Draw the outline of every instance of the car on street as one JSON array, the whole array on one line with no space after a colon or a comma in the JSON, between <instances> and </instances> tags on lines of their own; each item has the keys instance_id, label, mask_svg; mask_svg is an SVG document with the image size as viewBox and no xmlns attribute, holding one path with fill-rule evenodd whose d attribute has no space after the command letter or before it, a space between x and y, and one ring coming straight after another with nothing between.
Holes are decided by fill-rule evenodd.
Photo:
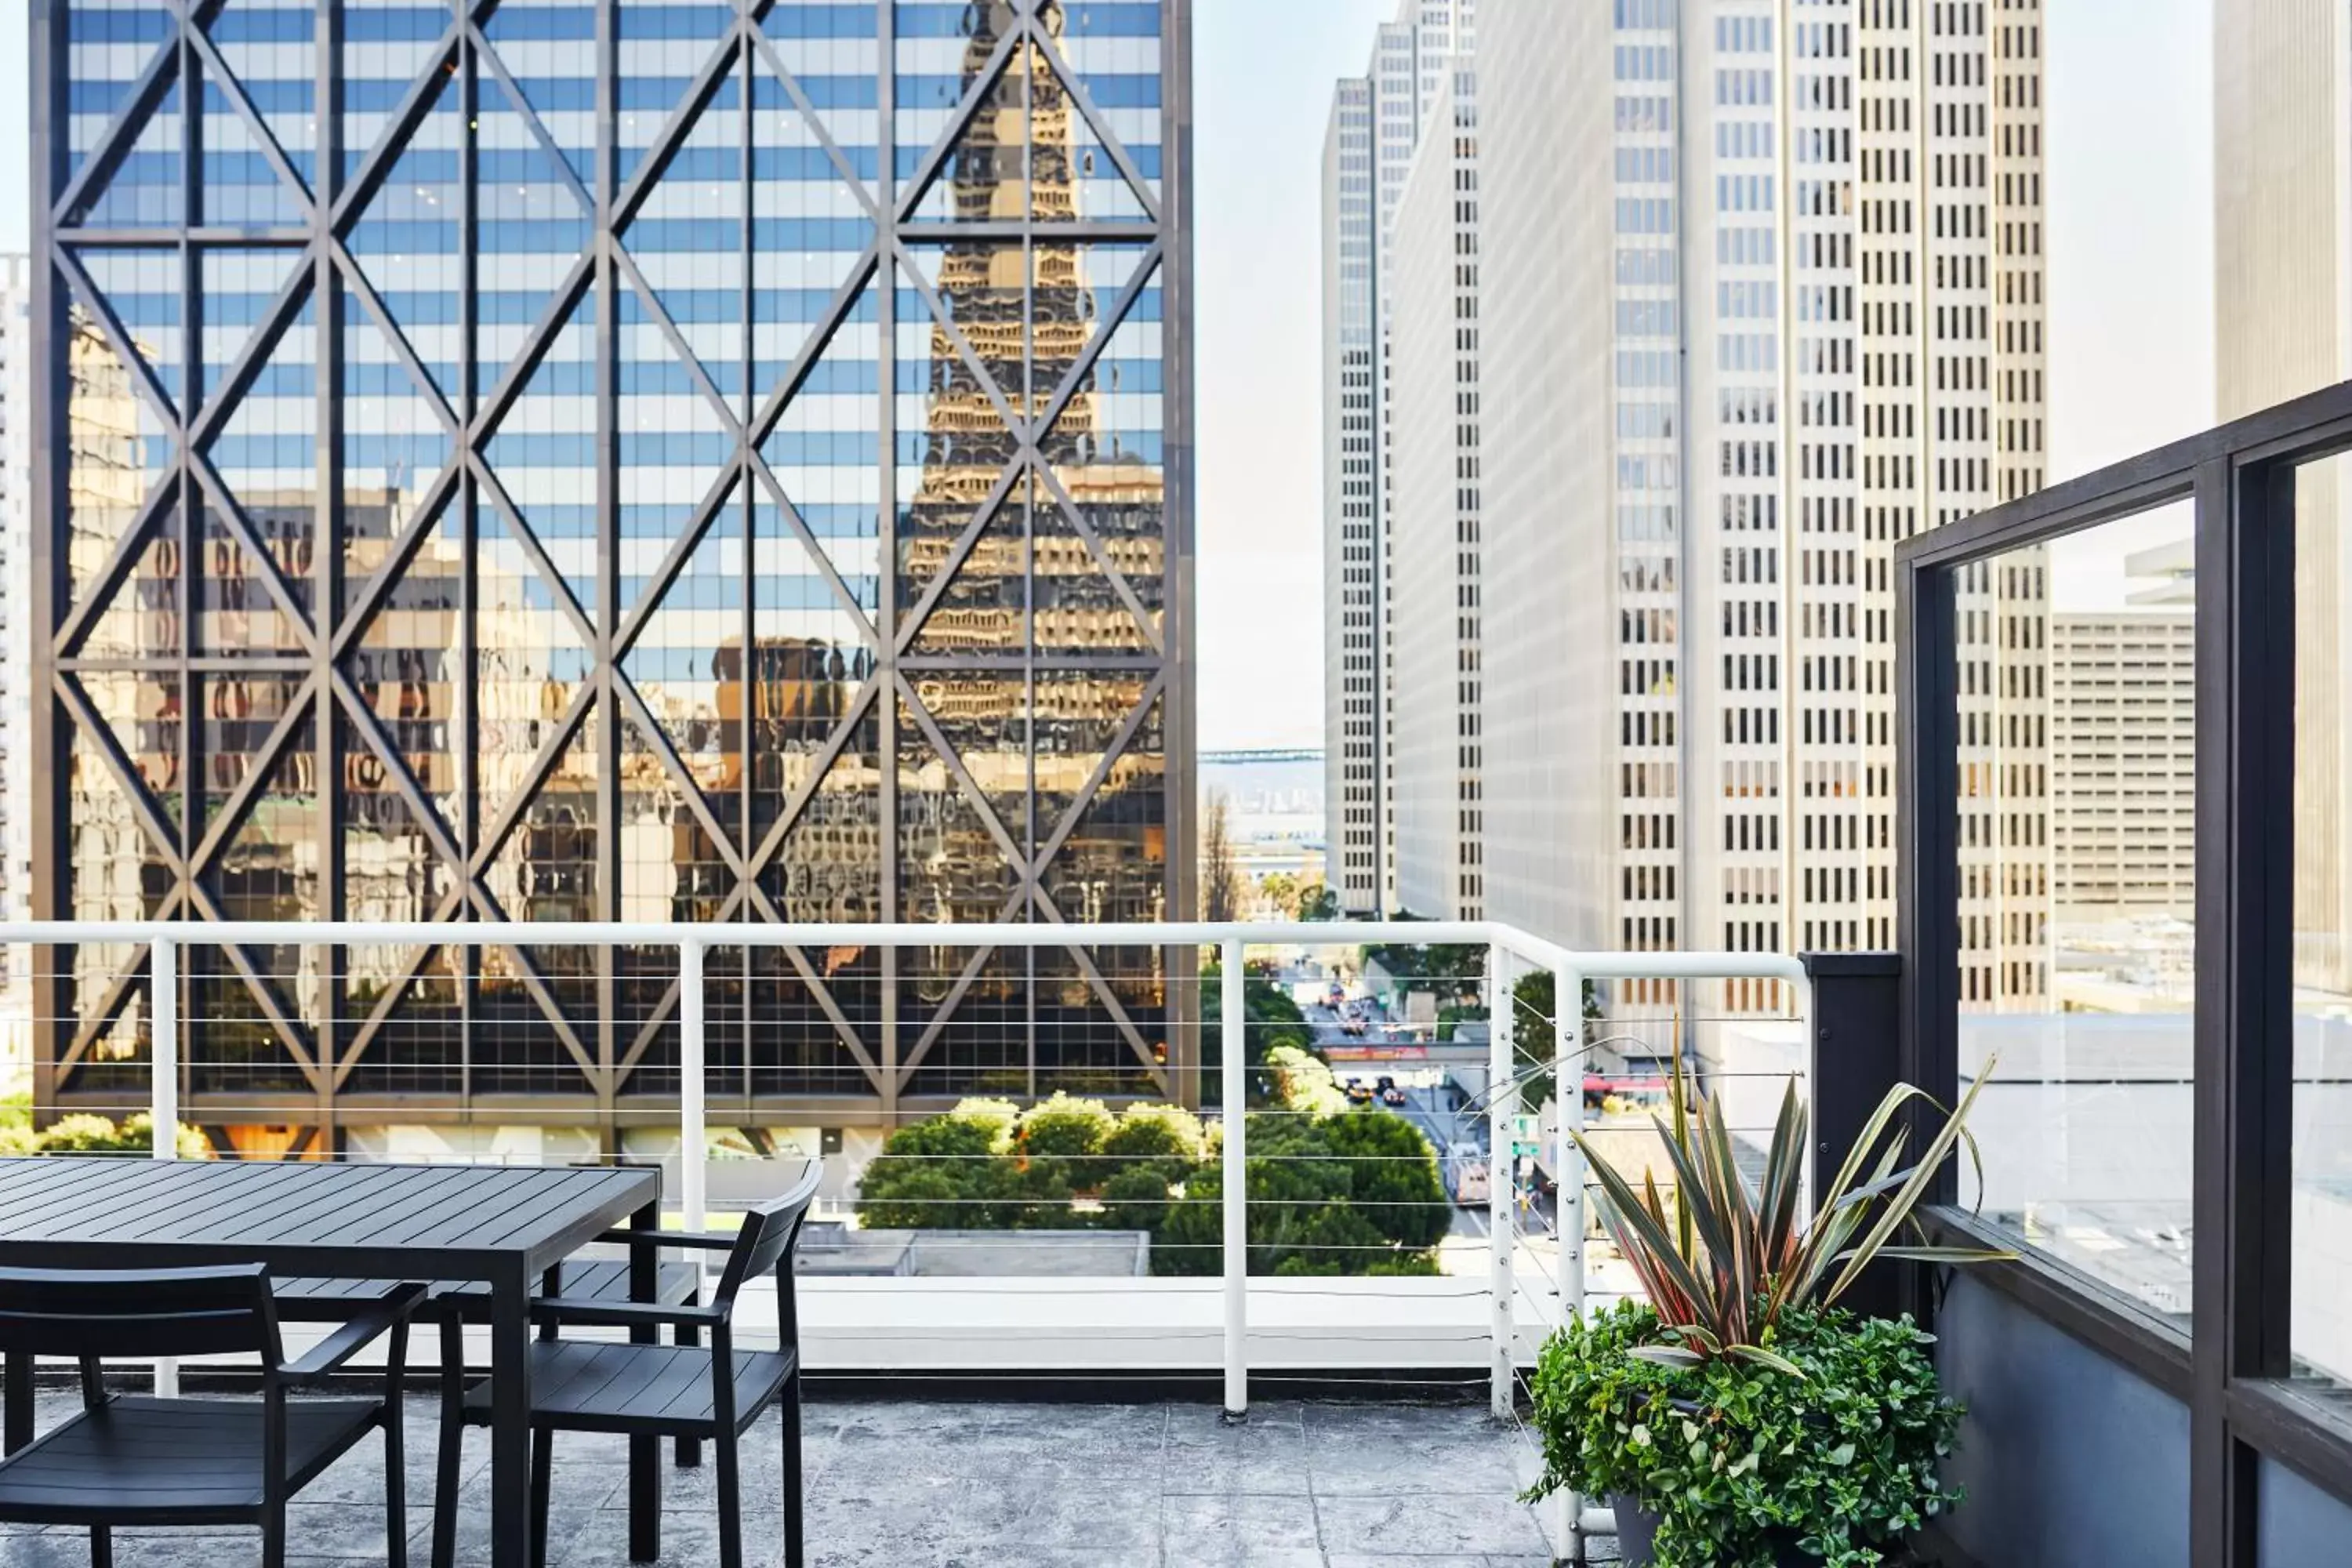
<instances>
[{"instance_id":1,"label":"car on street","mask_svg":"<svg viewBox=\"0 0 2352 1568\"><path fill-rule=\"evenodd\" d=\"M1470 1206L1487 1203L1491 1193L1488 1165L1483 1150L1472 1143L1457 1142L1449 1147L1444 1161L1447 1182L1456 1206Z\"/></svg>"},{"instance_id":2,"label":"car on street","mask_svg":"<svg viewBox=\"0 0 2352 1568\"><path fill-rule=\"evenodd\" d=\"M1360 1079L1349 1079L1345 1085L1345 1095L1351 1103L1369 1104L1374 1100L1374 1089Z\"/></svg>"}]
</instances>

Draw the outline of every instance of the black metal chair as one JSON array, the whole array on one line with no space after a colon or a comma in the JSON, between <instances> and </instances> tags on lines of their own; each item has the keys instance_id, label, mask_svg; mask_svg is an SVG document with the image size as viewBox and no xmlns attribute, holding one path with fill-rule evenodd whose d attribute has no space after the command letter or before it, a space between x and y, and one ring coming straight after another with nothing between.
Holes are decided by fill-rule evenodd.
<instances>
[{"instance_id":1,"label":"black metal chair","mask_svg":"<svg viewBox=\"0 0 2352 1568\"><path fill-rule=\"evenodd\" d=\"M277 1280L274 1295L280 1321L342 1322L357 1312L370 1310L390 1292L404 1288L395 1280L301 1277ZM573 1257L551 1268L541 1281L542 1295L606 1302L628 1302L634 1294L630 1263L625 1251L615 1256ZM480 1288L444 1283L428 1287L425 1299L415 1308L416 1321L427 1328L454 1320L459 1326L486 1326L490 1319L490 1295ZM654 1300L662 1305L697 1305L701 1283L699 1268L688 1262L659 1263ZM681 1437L676 1445L676 1463L682 1468L699 1464L699 1444ZM690 1345L698 1342L698 1329L689 1325L675 1329L676 1343ZM582 1168L615 1164L660 1168L658 1161L582 1162Z\"/></svg>"},{"instance_id":2,"label":"black metal chair","mask_svg":"<svg viewBox=\"0 0 2352 1568\"><path fill-rule=\"evenodd\" d=\"M408 1313L424 1292L417 1285L393 1289L294 1362L285 1360L268 1273L256 1266L136 1271L0 1270L0 1352L79 1361L84 1408L0 1464L0 1521L89 1527L92 1568L111 1568L111 1528L249 1523L261 1529L263 1568L280 1568L285 1561L287 1502L373 1428L384 1436L389 1568L404 1568L405 1550L400 1384L405 1358ZM258 1355L263 1381L260 1401L109 1395L102 1385L102 1363L109 1358L176 1358L230 1354ZM379 1335L390 1334L383 1395L289 1400L289 1391L334 1373Z\"/></svg>"},{"instance_id":3,"label":"black metal chair","mask_svg":"<svg viewBox=\"0 0 2352 1568\"><path fill-rule=\"evenodd\" d=\"M740 1437L772 1403L782 1408L785 1561L790 1568L804 1565L801 1448L801 1378L793 1267L794 1247L821 1177L821 1165L814 1162L786 1194L746 1212L741 1229L733 1237L652 1230L607 1232L601 1242L728 1254L709 1307L654 1305L562 1296L534 1300L531 1311L544 1331L568 1325L630 1329L636 1342L583 1342L551 1334L531 1342L530 1378L532 1563L546 1563L553 1433L572 1431L710 1441L716 1455L720 1568L741 1568ZM489 1424L489 1384L464 1384L460 1325L444 1317L444 1395L434 1538L434 1568L448 1568L454 1559L456 1503L464 1426ZM738 1293L749 1279L772 1271L778 1293L779 1347L774 1352L735 1350L732 1322ZM709 1346L648 1342L663 1326L707 1333Z\"/></svg>"}]
</instances>

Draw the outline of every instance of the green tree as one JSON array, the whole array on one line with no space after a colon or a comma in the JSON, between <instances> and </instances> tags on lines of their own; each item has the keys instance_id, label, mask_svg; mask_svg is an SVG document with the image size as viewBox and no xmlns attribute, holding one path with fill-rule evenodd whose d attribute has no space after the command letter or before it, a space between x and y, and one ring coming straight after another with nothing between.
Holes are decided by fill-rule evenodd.
<instances>
[{"instance_id":1,"label":"green tree","mask_svg":"<svg viewBox=\"0 0 2352 1568\"><path fill-rule=\"evenodd\" d=\"M1113 1114L1099 1100L1076 1099L1059 1092L1022 1113L1014 1133L1014 1146L1022 1164L1023 1187L1043 1203L1066 1202L1077 1192L1096 1190L1110 1173L1096 1157L1117 1124Z\"/></svg>"},{"instance_id":2,"label":"green tree","mask_svg":"<svg viewBox=\"0 0 2352 1568\"><path fill-rule=\"evenodd\" d=\"M1165 1228L1173 1187L1155 1163L1150 1162L1129 1165L1105 1182L1101 1194L1103 1226L1107 1229L1151 1231L1156 1237Z\"/></svg>"},{"instance_id":3,"label":"green tree","mask_svg":"<svg viewBox=\"0 0 2352 1568\"><path fill-rule=\"evenodd\" d=\"M860 1216L869 1225L886 1227L956 1228L1009 1228L1020 1224L1024 1209L1017 1169L999 1143L995 1129L985 1120L964 1120L951 1113L918 1121L893 1132L860 1182Z\"/></svg>"},{"instance_id":4,"label":"green tree","mask_svg":"<svg viewBox=\"0 0 2352 1568\"><path fill-rule=\"evenodd\" d=\"M1266 874L1259 879L1260 891L1282 914L1295 917L1302 889L1297 879L1288 872L1276 870Z\"/></svg>"},{"instance_id":5,"label":"green tree","mask_svg":"<svg viewBox=\"0 0 2352 1568\"><path fill-rule=\"evenodd\" d=\"M1443 1001L1475 995L1483 983L1488 950L1482 944L1465 943L1417 944L1391 942L1366 944L1361 952L1366 963L1377 963L1404 991L1430 991ZM1400 910L1394 918L1400 921L1417 921L1423 918Z\"/></svg>"},{"instance_id":6,"label":"green tree","mask_svg":"<svg viewBox=\"0 0 2352 1568\"><path fill-rule=\"evenodd\" d=\"M1149 1173L1165 1188L1180 1184L1207 1155L1207 1142L1200 1120L1180 1107L1139 1101L1121 1112L1116 1128L1102 1141L1101 1154L1118 1172L1104 1184L1105 1202L1108 1202L1112 1183L1138 1170Z\"/></svg>"},{"instance_id":7,"label":"green tree","mask_svg":"<svg viewBox=\"0 0 2352 1568\"><path fill-rule=\"evenodd\" d=\"M1451 1216L1431 1148L1412 1124L1385 1110L1364 1108L1318 1118L1305 1113L1250 1118L1247 1171L1248 1270L1252 1275L1392 1273L1397 1264L1425 1254L1445 1234ZM1223 1171L1210 1165L1188 1182L1154 1240L1154 1273L1208 1276L1222 1271Z\"/></svg>"},{"instance_id":8,"label":"green tree","mask_svg":"<svg viewBox=\"0 0 2352 1568\"><path fill-rule=\"evenodd\" d=\"M1206 921L1221 923L1239 920L1245 890L1231 834L1230 803L1222 791L1210 795L1203 825L1199 868L1202 914Z\"/></svg>"},{"instance_id":9,"label":"green tree","mask_svg":"<svg viewBox=\"0 0 2352 1568\"><path fill-rule=\"evenodd\" d=\"M1273 1050L1287 1047L1304 1052L1314 1049L1314 1032L1295 999L1274 981L1253 974L1244 974L1244 1016L1247 1066L1261 1068ZM1211 1104L1216 1104L1223 1063L1223 980L1221 965L1211 965L1202 973L1202 1048L1203 1080L1209 1089ZM1253 1074L1250 1101L1253 1105L1268 1104L1269 1088L1262 1074Z\"/></svg>"},{"instance_id":10,"label":"green tree","mask_svg":"<svg viewBox=\"0 0 2352 1568\"><path fill-rule=\"evenodd\" d=\"M32 1147L13 1152L60 1154L149 1153L153 1150L153 1126L150 1113L139 1112L125 1118L119 1126L103 1116L83 1113L66 1115L30 1137ZM210 1158L215 1151L200 1130L184 1123L177 1129L177 1153L184 1158Z\"/></svg>"},{"instance_id":11,"label":"green tree","mask_svg":"<svg viewBox=\"0 0 2352 1568\"><path fill-rule=\"evenodd\" d=\"M1512 1043L1523 1104L1535 1108L1555 1095L1551 1065L1555 1056L1554 1021L1556 1004L1556 981L1550 970L1535 970L1518 978L1513 988ZM1603 1016L1595 984L1589 978L1581 984L1581 1016L1587 1025L1601 1021Z\"/></svg>"},{"instance_id":12,"label":"green tree","mask_svg":"<svg viewBox=\"0 0 2352 1568\"><path fill-rule=\"evenodd\" d=\"M1319 1127L1329 1152L1349 1162L1350 1204L1401 1248L1413 1252L1433 1247L1449 1233L1453 1209L1439 1172L1436 1152L1420 1129L1406 1119L1385 1111L1364 1109L1327 1120Z\"/></svg>"},{"instance_id":13,"label":"green tree","mask_svg":"<svg viewBox=\"0 0 2352 1568\"><path fill-rule=\"evenodd\" d=\"M1340 917L1339 897L1327 885L1319 880L1304 888L1298 895L1296 907L1297 919L1303 922L1319 922L1336 921Z\"/></svg>"},{"instance_id":14,"label":"green tree","mask_svg":"<svg viewBox=\"0 0 2352 1568\"><path fill-rule=\"evenodd\" d=\"M1222 1168L1199 1120L1179 1108L1140 1103L1115 1115L1098 1102L1059 1094L1020 1113L1003 1101L975 1101L895 1131L861 1181L858 1212L867 1226L938 1228L1101 1227L1150 1232L1155 1273L1214 1274L1223 1265ZM1349 1108L1320 1058L1288 1045L1269 1052L1268 1077L1282 1097L1280 1111L1251 1113L1248 1125L1249 1266L1254 1274L1422 1272L1450 1216L1433 1151L1413 1125L1384 1110Z\"/></svg>"},{"instance_id":15,"label":"green tree","mask_svg":"<svg viewBox=\"0 0 2352 1568\"><path fill-rule=\"evenodd\" d=\"M1286 1045L1267 1053L1267 1065L1274 1077L1274 1100L1288 1112L1321 1118L1343 1114L1350 1108L1328 1063L1317 1055Z\"/></svg>"}]
</instances>

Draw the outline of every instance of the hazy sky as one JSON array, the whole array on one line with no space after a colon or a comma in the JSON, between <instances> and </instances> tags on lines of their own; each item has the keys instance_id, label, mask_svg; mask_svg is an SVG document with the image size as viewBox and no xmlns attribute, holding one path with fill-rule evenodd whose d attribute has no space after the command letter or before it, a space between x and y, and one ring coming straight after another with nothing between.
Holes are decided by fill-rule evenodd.
<instances>
[{"instance_id":1,"label":"hazy sky","mask_svg":"<svg viewBox=\"0 0 2352 1568\"><path fill-rule=\"evenodd\" d=\"M2065 479L2194 432L2213 422L2211 0L2055 0L2045 8L2048 35L2046 175L2052 479ZM2058 609L2116 605L2126 590L2119 564L2124 552L2190 533L2186 508L2173 508L2103 527L2053 547L2052 588Z\"/></svg>"},{"instance_id":2,"label":"hazy sky","mask_svg":"<svg viewBox=\"0 0 2352 1568\"><path fill-rule=\"evenodd\" d=\"M1321 743L1321 700L1319 170L1332 80L1364 68L1376 23L1395 10L1391 0L1195 0L1200 744L1209 749ZM2211 407L2210 0L2053 0L2046 12L2053 477L2079 472L2209 423ZM2055 588L2062 605L2110 601L2120 590L2119 547L2187 531L2179 518L2112 531L2060 554ZM27 245L26 123L15 116L0 131L0 249ZM0 103L25 104L26 0L0 1ZM1485 0L1487 5L1550 4L1556 0Z\"/></svg>"}]
</instances>

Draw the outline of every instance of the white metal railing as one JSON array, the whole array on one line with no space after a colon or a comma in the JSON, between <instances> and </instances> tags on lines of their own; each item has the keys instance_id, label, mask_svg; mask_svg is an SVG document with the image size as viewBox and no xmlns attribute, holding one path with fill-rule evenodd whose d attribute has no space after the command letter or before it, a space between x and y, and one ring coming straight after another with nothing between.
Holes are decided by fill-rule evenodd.
<instances>
[{"instance_id":1,"label":"white metal railing","mask_svg":"<svg viewBox=\"0 0 2352 1568\"><path fill-rule=\"evenodd\" d=\"M709 1198L704 958L708 948L1193 948L1217 951L1222 960L1222 1359L1226 1417L1242 1420L1249 1405L1251 1280L1248 1277L1245 947L1349 947L1370 943L1473 944L1486 946L1489 1250L1486 1315L1492 1411L1506 1419L1516 1410L1520 1302L1548 1295L1540 1316L1554 1325L1582 1310L1586 1300L1584 1164L1573 1138L1584 1121L1582 987L1588 980L1772 980L1790 985L1799 1018L1811 1016L1805 975L1795 959L1773 953L1575 952L1500 922L1356 921L1214 923L730 924L534 922L500 926L401 922L0 922L0 943L48 947L123 942L149 947L152 1003L150 1103L155 1159L176 1157L184 1039L177 998L183 945L278 947L411 946L471 951L509 946L674 948L678 957L680 1205L688 1229L705 1226ZM1510 1162L1519 1103L1512 979L1526 965L1554 974L1552 1076L1559 1110L1552 1151L1558 1187L1552 1277L1538 1288L1515 1278L1517 1221ZM1562 1499L1550 1524L1556 1542L1567 1547L1588 1523L1574 1499ZM175 1368L159 1365L159 1384L175 1380Z\"/></svg>"}]
</instances>

